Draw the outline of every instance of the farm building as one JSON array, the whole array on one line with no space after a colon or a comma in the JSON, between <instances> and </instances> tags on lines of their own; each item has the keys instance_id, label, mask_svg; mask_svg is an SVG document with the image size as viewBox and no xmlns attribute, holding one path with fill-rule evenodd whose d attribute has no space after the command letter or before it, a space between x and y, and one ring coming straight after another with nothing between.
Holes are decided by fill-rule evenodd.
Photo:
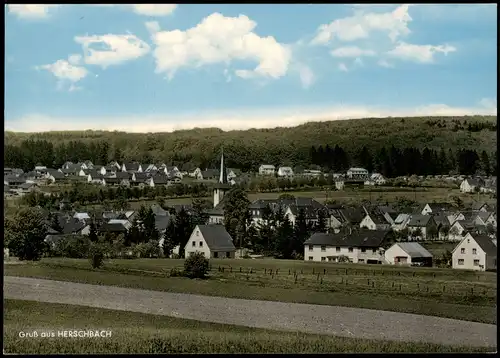
<instances>
[{"instance_id":1,"label":"farm building","mask_svg":"<svg viewBox=\"0 0 500 358\"><path fill-rule=\"evenodd\" d=\"M419 243L413 242L399 242L401 243L396 243L386 250L384 256L387 263L397 265L412 265L417 264L428 267L432 267L432 260L433 256L423 247Z\"/></svg>"}]
</instances>

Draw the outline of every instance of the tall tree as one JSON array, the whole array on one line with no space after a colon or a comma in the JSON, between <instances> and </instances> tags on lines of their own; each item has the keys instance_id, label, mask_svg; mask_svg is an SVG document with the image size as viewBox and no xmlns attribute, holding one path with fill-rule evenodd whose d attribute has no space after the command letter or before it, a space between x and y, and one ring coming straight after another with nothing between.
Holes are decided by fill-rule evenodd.
<instances>
[{"instance_id":1,"label":"tall tree","mask_svg":"<svg viewBox=\"0 0 500 358\"><path fill-rule=\"evenodd\" d=\"M250 203L245 192L238 188L229 190L224 199L224 224L226 229L233 239L235 243L235 246L242 248L247 240L246 235L247 229L251 222L251 217L249 209Z\"/></svg>"},{"instance_id":2,"label":"tall tree","mask_svg":"<svg viewBox=\"0 0 500 358\"><path fill-rule=\"evenodd\" d=\"M6 218L4 225L4 246L9 248L12 254L22 260L39 260L43 255L47 247L44 240L45 240L47 229L42 213L37 209L33 208L25 208L16 213L12 218Z\"/></svg>"},{"instance_id":3,"label":"tall tree","mask_svg":"<svg viewBox=\"0 0 500 358\"><path fill-rule=\"evenodd\" d=\"M488 155L486 151L483 150L481 154L481 169L484 171L485 175L489 176L491 172L490 164L490 160Z\"/></svg>"},{"instance_id":4,"label":"tall tree","mask_svg":"<svg viewBox=\"0 0 500 358\"><path fill-rule=\"evenodd\" d=\"M317 221L314 226L314 230L315 232L326 233L327 231L327 218L326 213L322 210L318 210L317 215Z\"/></svg>"},{"instance_id":5,"label":"tall tree","mask_svg":"<svg viewBox=\"0 0 500 358\"><path fill-rule=\"evenodd\" d=\"M192 220L188 212L182 207L180 211L176 214L175 219L175 238L174 243L180 246L179 253L180 257L184 257L185 247L194 228Z\"/></svg>"},{"instance_id":6,"label":"tall tree","mask_svg":"<svg viewBox=\"0 0 500 358\"><path fill-rule=\"evenodd\" d=\"M95 223L96 222L92 219L90 223L89 232L89 240L92 242L97 242L98 240L98 234L97 229Z\"/></svg>"}]
</instances>

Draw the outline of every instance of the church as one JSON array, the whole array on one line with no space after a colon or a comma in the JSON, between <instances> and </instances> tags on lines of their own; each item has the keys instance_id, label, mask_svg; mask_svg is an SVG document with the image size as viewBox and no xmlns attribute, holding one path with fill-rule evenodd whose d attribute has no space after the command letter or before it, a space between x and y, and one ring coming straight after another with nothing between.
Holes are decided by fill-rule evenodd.
<instances>
[{"instance_id":1,"label":"church","mask_svg":"<svg viewBox=\"0 0 500 358\"><path fill-rule=\"evenodd\" d=\"M209 224L222 224L224 216L224 196L226 192L230 190L231 186L228 182L227 177L227 173L226 168L224 164L224 155L222 149L221 153L220 174L218 182L215 185L213 191L213 199L214 207L207 212L209 216Z\"/></svg>"}]
</instances>

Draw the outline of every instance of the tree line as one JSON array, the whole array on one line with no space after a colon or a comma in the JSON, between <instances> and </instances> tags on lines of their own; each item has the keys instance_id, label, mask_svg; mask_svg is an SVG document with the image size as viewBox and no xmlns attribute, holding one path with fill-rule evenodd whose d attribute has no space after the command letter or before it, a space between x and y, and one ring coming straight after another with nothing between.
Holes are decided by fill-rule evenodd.
<instances>
[{"instance_id":1,"label":"tree line","mask_svg":"<svg viewBox=\"0 0 500 358\"><path fill-rule=\"evenodd\" d=\"M392 177L416 175L447 175L451 173L470 175L478 174L487 175L496 175L497 169L497 155L496 151L489 154L484 150L478 154L476 150L460 149L454 152L451 148L447 151L443 148L436 150L425 148L421 151L417 148L411 147L400 149L393 146L389 148L383 147L373 153L364 145L359 152L353 154L351 159L344 150L337 145L333 148L328 145L324 146L321 145L317 147L312 146L310 150L311 163L324 169L339 172L345 171L352 166L359 166L366 169L370 172L378 172L387 177Z\"/></svg>"},{"instance_id":2,"label":"tree line","mask_svg":"<svg viewBox=\"0 0 500 358\"><path fill-rule=\"evenodd\" d=\"M468 175L473 175L478 172L484 175L496 175L497 166L496 151L489 153L484 150L479 153L474 149L440 150L425 148L421 150L415 147L398 148L394 146L371 150L366 146L361 147L358 151L349 153L338 145L333 146L327 145L311 146L306 156L302 155L299 148L295 149L294 160L287 159L286 153L281 153L270 161L278 166L289 164L298 169L304 165L309 168L317 167L326 171L342 172L353 166L360 166L371 172L378 172L387 177L393 177L407 175L425 175L454 173ZM121 162L126 159L139 161L144 164L153 162L155 158L148 152L139 153L132 157L124 158L120 148L111 149L108 143L104 141L86 143L81 141L71 141L54 146L54 144L46 140L27 139L21 142L19 146L11 145L5 145L4 166L20 168L26 171L32 170L38 164L50 167L60 168L66 161L77 162L90 159L95 165L107 165L111 159ZM176 156L170 164L177 164L184 170L192 169L192 163L203 169L207 167L215 167L218 159L218 152L214 152L209 159L181 162L182 156ZM256 170L257 166L266 161L264 157L259 157L252 159L258 165L250 168L244 160L240 161L241 153L236 156L227 155L227 164L235 168Z\"/></svg>"}]
</instances>

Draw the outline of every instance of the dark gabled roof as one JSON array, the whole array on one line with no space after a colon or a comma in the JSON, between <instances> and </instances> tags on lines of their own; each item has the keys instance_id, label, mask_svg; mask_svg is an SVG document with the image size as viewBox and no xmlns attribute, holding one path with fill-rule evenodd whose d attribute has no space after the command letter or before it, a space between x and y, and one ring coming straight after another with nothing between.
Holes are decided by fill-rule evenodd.
<instances>
[{"instance_id":1,"label":"dark gabled roof","mask_svg":"<svg viewBox=\"0 0 500 358\"><path fill-rule=\"evenodd\" d=\"M429 222L432 218L432 216L428 215L414 214L416 215L412 215L408 224L408 226L413 227L426 227L429 223Z\"/></svg>"},{"instance_id":2,"label":"dark gabled roof","mask_svg":"<svg viewBox=\"0 0 500 358\"><path fill-rule=\"evenodd\" d=\"M197 225L207 245L211 251L235 251L236 249L234 245L231 237L223 225Z\"/></svg>"},{"instance_id":3,"label":"dark gabled roof","mask_svg":"<svg viewBox=\"0 0 500 358\"><path fill-rule=\"evenodd\" d=\"M380 247L383 243L389 231L387 230L360 230L359 232L355 232L350 235L349 234L341 233L334 234L318 233L313 234L309 239L305 241L304 245L321 245L341 247Z\"/></svg>"},{"instance_id":4,"label":"dark gabled roof","mask_svg":"<svg viewBox=\"0 0 500 358\"><path fill-rule=\"evenodd\" d=\"M162 185L163 184L168 184L169 179L168 178L166 175L156 175L152 177L154 184Z\"/></svg>"},{"instance_id":5,"label":"dark gabled roof","mask_svg":"<svg viewBox=\"0 0 500 358\"><path fill-rule=\"evenodd\" d=\"M35 186L35 184L33 183L28 183L24 182L23 184L19 185L19 188L24 189L29 189Z\"/></svg>"},{"instance_id":6,"label":"dark gabled roof","mask_svg":"<svg viewBox=\"0 0 500 358\"><path fill-rule=\"evenodd\" d=\"M299 207L295 205L290 205L289 208L293 215L297 216L300 212L302 209L307 220L308 219L314 219L318 217L318 211L323 210L326 216L327 214L328 216L327 210L323 208L317 209L311 206Z\"/></svg>"},{"instance_id":7,"label":"dark gabled roof","mask_svg":"<svg viewBox=\"0 0 500 358\"><path fill-rule=\"evenodd\" d=\"M64 174L61 172L57 170L53 170L48 173L56 179L62 179L64 178Z\"/></svg>"},{"instance_id":8,"label":"dark gabled roof","mask_svg":"<svg viewBox=\"0 0 500 358\"><path fill-rule=\"evenodd\" d=\"M105 177L104 179L106 183L112 184L121 183L122 180L124 180L119 178Z\"/></svg>"},{"instance_id":9,"label":"dark gabled roof","mask_svg":"<svg viewBox=\"0 0 500 358\"><path fill-rule=\"evenodd\" d=\"M356 207L347 207L349 208L344 208L340 209L340 211L347 222L348 222L355 225L360 223L366 215L365 216L365 212L362 208Z\"/></svg>"},{"instance_id":10,"label":"dark gabled roof","mask_svg":"<svg viewBox=\"0 0 500 358\"><path fill-rule=\"evenodd\" d=\"M63 228L63 233L65 234L69 234L77 232L83 229L86 225L85 223L77 219L71 219L64 223Z\"/></svg>"},{"instance_id":11,"label":"dark gabled roof","mask_svg":"<svg viewBox=\"0 0 500 358\"><path fill-rule=\"evenodd\" d=\"M428 203L428 204L431 209L433 213L441 211L447 211L455 209L451 203L441 202L439 203Z\"/></svg>"},{"instance_id":12,"label":"dark gabled roof","mask_svg":"<svg viewBox=\"0 0 500 358\"><path fill-rule=\"evenodd\" d=\"M435 221L437 225L445 226L449 226L450 225L449 221L447 217L444 213L440 213L436 215L433 215L434 221Z\"/></svg>"},{"instance_id":13,"label":"dark gabled roof","mask_svg":"<svg viewBox=\"0 0 500 358\"><path fill-rule=\"evenodd\" d=\"M372 220L376 225L380 225L389 224L389 223L382 213L379 212L375 210L371 211L370 210L367 214Z\"/></svg>"},{"instance_id":14,"label":"dark gabled roof","mask_svg":"<svg viewBox=\"0 0 500 358\"><path fill-rule=\"evenodd\" d=\"M166 215L162 216L161 215L157 215L155 218L155 226L157 230L161 232L165 230L169 224L171 219L171 217L170 215Z\"/></svg>"},{"instance_id":15,"label":"dark gabled roof","mask_svg":"<svg viewBox=\"0 0 500 358\"><path fill-rule=\"evenodd\" d=\"M249 205L249 209L252 210L263 209L267 206L272 204L272 203L276 202L276 200L264 199L259 199L254 201Z\"/></svg>"},{"instance_id":16,"label":"dark gabled roof","mask_svg":"<svg viewBox=\"0 0 500 358\"><path fill-rule=\"evenodd\" d=\"M21 184L26 182L26 179L22 177L12 176L4 176L4 181L6 181L10 184Z\"/></svg>"},{"instance_id":17,"label":"dark gabled roof","mask_svg":"<svg viewBox=\"0 0 500 358\"><path fill-rule=\"evenodd\" d=\"M484 185L484 181L482 179L478 178L468 178L464 180L468 182L470 186L479 186Z\"/></svg>"},{"instance_id":18,"label":"dark gabled roof","mask_svg":"<svg viewBox=\"0 0 500 358\"><path fill-rule=\"evenodd\" d=\"M122 223L104 223L104 224L100 226L99 231L104 232L126 232L128 231Z\"/></svg>"},{"instance_id":19,"label":"dark gabled roof","mask_svg":"<svg viewBox=\"0 0 500 358\"><path fill-rule=\"evenodd\" d=\"M138 182L142 182L146 180L149 176L149 174L147 173L139 173L139 172L134 174L135 176L135 180Z\"/></svg>"},{"instance_id":20,"label":"dark gabled roof","mask_svg":"<svg viewBox=\"0 0 500 358\"><path fill-rule=\"evenodd\" d=\"M201 175L205 178L210 178L219 177L220 173L218 169L208 169L206 170L201 172Z\"/></svg>"},{"instance_id":21,"label":"dark gabled roof","mask_svg":"<svg viewBox=\"0 0 500 358\"><path fill-rule=\"evenodd\" d=\"M140 163L135 162L132 162L128 163L124 163L125 167L127 171L137 171L139 169Z\"/></svg>"},{"instance_id":22,"label":"dark gabled roof","mask_svg":"<svg viewBox=\"0 0 500 358\"><path fill-rule=\"evenodd\" d=\"M497 255L497 247L494 243L491 238L486 235L472 235L474 239L485 253L489 256L493 256L496 257Z\"/></svg>"},{"instance_id":23,"label":"dark gabled roof","mask_svg":"<svg viewBox=\"0 0 500 358\"><path fill-rule=\"evenodd\" d=\"M121 180L126 179L130 180L132 178L132 174L127 172L116 172L116 178Z\"/></svg>"},{"instance_id":24,"label":"dark gabled roof","mask_svg":"<svg viewBox=\"0 0 500 358\"><path fill-rule=\"evenodd\" d=\"M107 219L117 219L119 217L120 213L116 212L103 212L102 214L102 218Z\"/></svg>"}]
</instances>

